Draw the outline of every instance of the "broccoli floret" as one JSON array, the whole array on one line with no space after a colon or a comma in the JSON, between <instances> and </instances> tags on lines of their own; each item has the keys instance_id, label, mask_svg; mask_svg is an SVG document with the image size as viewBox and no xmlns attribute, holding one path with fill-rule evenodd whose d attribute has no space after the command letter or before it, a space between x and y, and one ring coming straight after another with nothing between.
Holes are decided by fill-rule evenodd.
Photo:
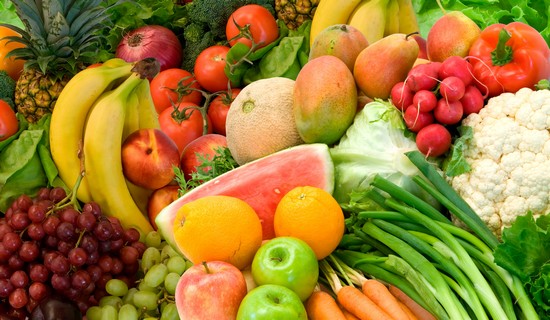
<instances>
[{"instance_id":1,"label":"broccoli floret","mask_svg":"<svg viewBox=\"0 0 550 320\"><path fill-rule=\"evenodd\" d=\"M0 99L7 98L13 103L16 83L16 81L11 78L5 70L0 70Z\"/></svg>"},{"instance_id":2,"label":"broccoli floret","mask_svg":"<svg viewBox=\"0 0 550 320\"><path fill-rule=\"evenodd\" d=\"M214 38L219 41L220 40L225 39L225 34L226 24L229 17L237 8L249 4L258 4L267 8L271 13L275 15L274 4L274 0L195 0L189 4L189 15L190 19L207 24Z\"/></svg>"},{"instance_id":3,"label":"broccoli floret","mask_svg":"<svg viewBox=\"0 0 550 320\"><path fill-rule=\"evenodd\" d=\"M208 29L207 25L202 23L196 22L192 22L185 27L183 34L183 38L186 43L196 43L201 41Z\"/></svg>"}]
</instances>

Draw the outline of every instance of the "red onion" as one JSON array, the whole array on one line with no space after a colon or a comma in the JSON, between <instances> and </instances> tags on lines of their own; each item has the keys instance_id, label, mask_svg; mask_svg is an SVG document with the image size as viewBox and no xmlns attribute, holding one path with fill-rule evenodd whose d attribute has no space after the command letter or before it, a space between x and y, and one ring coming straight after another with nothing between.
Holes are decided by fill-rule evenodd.
<instances>
[{"instance_id":1,"label":"red onion","mask_svg":"<svg viewBox=\"0 0 550 320\"><path fill-rule=\"evenodd\" d=\"M129 62L133 62L152 57L158 60L160 64L161 71L170 68L180 68L182 61L182 47L180 42L174 32L167 28L159 25L146 25L131 31L123 37L116 50L115 56Z\"/></svg>"}]
</instances>

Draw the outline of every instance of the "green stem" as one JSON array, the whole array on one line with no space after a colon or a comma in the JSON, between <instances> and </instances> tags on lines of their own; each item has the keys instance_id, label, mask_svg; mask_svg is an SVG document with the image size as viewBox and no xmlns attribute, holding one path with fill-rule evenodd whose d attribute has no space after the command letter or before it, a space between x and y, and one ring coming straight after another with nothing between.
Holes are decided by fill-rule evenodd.
<instances>
[{"instance_id":1,"label":"green stem","mask_svg":"<svg viewBox=\"0 0 550 320\"><path fill-rule=\"evenodd\" d=\"M438 238L449 247L451 251L455 254L457 258L455 262L471 280L475 284L475 288L483 304L489 307L489 311L493 319L506 319L507 317L498 299L492 289L475 264L470 256L464 248L452 234L440 227L438 223L427 217L415 209L402 205L393 199L388 199L386 203L393 208L403 213L424 226L428 229Z\"/></svg>"},{"instance_id":2,"label":"green stem","mask_svg":"<svg viewBox=\"0 0 550 320\"><path fill-rule=\"evenodd\" d=\"M453 213L481 238L493 251L499 243L498 239L470 206L452 187L442 176L435 166L427 162L423 154L418 151L413 151L405 153L411 161L422 173L428 180L432 184L423 183L424 179L420 177L413 178L415 182L421 186L424 190L433 195L438 194L442 195L459 210Z\"/></svg>"},{"instance_id":3,"label":"green stem","mask_svg":"<svg viewBox=\"0 0 550 320\"><path fill-rule=\"evenodd\" d=\"M368 234L385 244L397 253L397 255L403 259L428 280L430 284L437 293L437 298L449 315L451 319L462 319L462 314L461 305L456 303L453 293L445 281L440 273L431 262L407 243L399 238L381 229L372 222L366 222L362 229Z\"/></svg>"},{"instance_id":4,"label":"green stem","mask_svg":"<svg viewBox=\"0 0 550 320\"><path fill-rule=\"evenodd\" d=\"M492 62L493 66L502 66L508 64L512 60L513 56L513 51L511 47L505 44L511 37L510 32L504 28L502 28L499 33L498 41L496 47L491 53Z\"/></svg>"}]
</instances>

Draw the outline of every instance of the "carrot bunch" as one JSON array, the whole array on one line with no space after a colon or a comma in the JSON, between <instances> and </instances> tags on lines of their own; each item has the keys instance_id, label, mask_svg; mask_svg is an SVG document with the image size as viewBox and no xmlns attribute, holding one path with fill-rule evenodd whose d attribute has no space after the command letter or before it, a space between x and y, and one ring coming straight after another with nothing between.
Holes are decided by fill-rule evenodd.
<instances>
[{"instance_id":1,"label":"carrot bunch","mask_svg":"<svg viewBox=\"0 0 550 320\"><path fill-rule=\"evenodd\" d=\"M408 299L407 304L400 300L391 292L389 287L379 280L367 278L361 273L340 262L333 255L319 262L324 278L334 293L335 297L325 291L317 290L312 294L306 303L306 309L309 320L321 320L325 319L340 320L358 319L363 320L408 320L427 319L418 317L408 305L413 299ZM332 261L332 266L328 261Z\"/></svg>"}]
</instances>

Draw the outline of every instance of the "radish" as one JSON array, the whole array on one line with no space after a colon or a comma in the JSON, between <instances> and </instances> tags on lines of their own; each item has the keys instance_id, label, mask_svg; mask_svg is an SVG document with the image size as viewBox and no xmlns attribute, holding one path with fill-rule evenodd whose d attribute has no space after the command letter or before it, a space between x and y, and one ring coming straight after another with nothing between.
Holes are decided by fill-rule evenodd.
<instances>
[{"instance_id":1,"label":"radish","mask_svg":"<svg viewBox=\"0 0 550 320\"><path fill-rule=\"evenodd\" d=\"M400 110L403 111L410 105L413 103L413 93L408 86L406 86L404 82L397 82L392 88L390 93L390 97L393 104L395 106Z\"/></svg>"},{"instance_id":2,"label":"radish","mask_svg":"<svg viewBox=\"0 0 550 320\"><path fill-rule=\"evenodd\" d=\"M433 90L438 83L438 70L436 62L429 62L431 63L419 64L413 67L409 72L405 81L407 85L412 91L417 92L421 90Z\"/></svg>"},{"instance_id":3,"label":"radish","mask_svg":"<svg viewBox=\"0 0 550 320\"><path fill-rule=\"evenodd\" d=\"M470 85L465 88L465 92L463 96L460 100L463 107L463 111L465 116L473 113L477 113L483 108L484 104L484 100L483 96L478 88L474 85Z\"/></svg>"},{"instance_id":4,"label":"radish","mask_svg":"<svg viewBox=\"0 0 550 320\"><path fill-rule=\"evenodd\" d=\"M427 112L431 111L436 107L438 99L437 98L434 92L427 90L421 90L417 92L416 92L413 97L413 105L417 107L420 112Z\"/></svg>"},{"instance_id":5,"label":"radish","mask_svg":"<svg viewBox=\"0 0 550 320\"><path fill-rule=\"evenodd\" d=\"M406 125L409 130L413 132L417 132L421 129L430 124L434 122L434 116L432 112L420 112L415 105L410 105L405 111L403 115L404 120Z\"/></svg>"},{"instance_id":6,"label":"radish","mask_svg":"<svg viewBox=\"0 0 550 320\"><path fill-rule=\"evenodd\" d=\"M440 98L437 103L436 107L433 111L434 115L436 121L442 124L448 125L452 125L458 123L462 119L463 115L463 107L460 101L449 102L444 99L446 98Z\"/></svg>"},{"instance_id":7,"label":"radish","mask_svg":"<svg viewBox=\"0 0 550 320\"><path fill-rule=\"evenodd\" d=\"M440 69L438 74L440 79L443 79L450 76L454 76L460 78L466 86L472 83L473 79L472 70L472 65L465 59L459 56L451 56L443 61Z\"/></svg>"},{"instance_id":8,"label":"radish","mask_svg":"<svg viewBox=\"0 0 550 320\"><path fill-rule=\"evenodd\" d=\"M443 79L440 84L439 92L443 98L450 102L454 102L459 100L463 97L465 90L465 85L463 81L459 78L455 76L450 76Z\"/></svg>"},{"instance_id":9,"label":"radish","mask_svg":"<svg viewBox=\"0 0 550 320\"><path fill-rule=\"evenodd\" d=\"M417 147L424 155L432 157L436 157L440 156L444 154L450 149L451 143L451 135L447 128L442 125L437 123L433 123L428 125L420 130L417 134L416 139L416 143Z\"/></svg>"}]
</instances>

